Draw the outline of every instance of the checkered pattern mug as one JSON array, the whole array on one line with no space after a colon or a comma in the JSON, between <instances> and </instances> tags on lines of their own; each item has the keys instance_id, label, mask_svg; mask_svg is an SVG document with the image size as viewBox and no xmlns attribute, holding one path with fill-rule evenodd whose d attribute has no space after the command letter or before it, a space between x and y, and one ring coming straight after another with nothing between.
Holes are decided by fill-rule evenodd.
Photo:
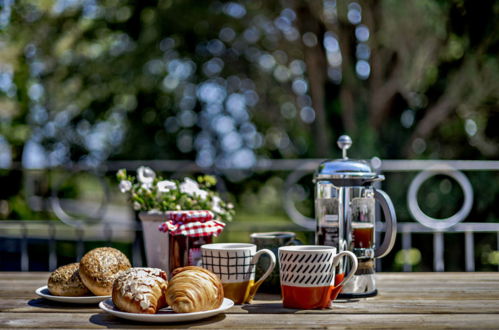
<instances>
[{"instance_id":1,"label":"checkered pattern mug","mask_svg":"<svg viewBox=\"0 0 499 330\"><path fill-rule=\"evenodd\" d=\"M306 309L329 308L344 284L349 281L356 271L358 263L355 255L349 251L344 251L336 254L336 247L316 245L304 245L300 246L292 246L280 247L278 251L279 255L281 288L284 307L302 309ZM346 256L351 259L351 269L345 276L341 282L335 285L335 270L341 259Z\"/></svg>"},{"instance_id":2,"label":"checkered pattern mug","mask_svg":"<svg viewBox=\"0 0 499 330\"><path fill-rule=\"evenodd\" d=\"M220 243L216 244L206 244L201 246L202 256L202 266L207 269L218 275L223 285L224 291L224 296L232 300L237 304L248 303L253 299L258 289L263 282L272 272L276 263L275 255L270 250L266 249L257 250L255 244L235 243ZM266 271L257 282L255 279L255 267L261 255L266 254L270 257L270 263Z\"/></svg>"}]
</instances>

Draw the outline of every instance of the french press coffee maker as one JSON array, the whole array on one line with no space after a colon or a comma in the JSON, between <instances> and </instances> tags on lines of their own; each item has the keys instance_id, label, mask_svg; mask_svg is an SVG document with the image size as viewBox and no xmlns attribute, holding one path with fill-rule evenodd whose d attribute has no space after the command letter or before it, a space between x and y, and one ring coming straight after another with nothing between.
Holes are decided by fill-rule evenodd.
<instances>
[{"instance_id":1,"label":"french press coffee maker","mask_svg":"<svg viewBox=\"0 0 499 330\"><path fill-rule=\"evenodd\" d=\"M373 187L373 183L384 180L384 176L375 173L365 161L348 159L347 151L353 143L348 135L341 135L337 142L342 151L342 159L325 161L320 164L314 176L315 192L316 244L334 246L339 251L349 250L357 256L359 265L356 273L352 278L343 288L339 296L341 298L356 298L374 296L378 293L375 284L375 259L387 255L393 247L396 236L396 217L393 205L388 195L383 191ZM385 235L383 241L379 246L375 241L376 200L380 204L386 223ZM344 260L339 266L336 273L336 283L339 283L349 266L348 261Z\"/></svg>"}]
</instances>

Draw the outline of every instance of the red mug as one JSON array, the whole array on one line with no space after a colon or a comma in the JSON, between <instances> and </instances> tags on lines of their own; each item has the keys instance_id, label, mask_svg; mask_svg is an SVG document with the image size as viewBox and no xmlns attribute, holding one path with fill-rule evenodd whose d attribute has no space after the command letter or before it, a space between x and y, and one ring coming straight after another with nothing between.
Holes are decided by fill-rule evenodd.
<instances>
[{"instance_id":1,"label":"red mug","mask_svg":"<svg viewBox=\"0 0 499 330\"><path fill-rule=\"evenodd\" d=\"M351 279L357 269L358 264L356 256L351 251L344 251L336 254L336 247L316 245L305 245L301 246L288 246L279 248L280 275L283 304L285 308L306 309L330 308L332 302L336 297L342 286ZM335 285L335 270L341 259L346 256L351 259L351 266L350 270L340 282Z\"/></svg>"}]
</instances>

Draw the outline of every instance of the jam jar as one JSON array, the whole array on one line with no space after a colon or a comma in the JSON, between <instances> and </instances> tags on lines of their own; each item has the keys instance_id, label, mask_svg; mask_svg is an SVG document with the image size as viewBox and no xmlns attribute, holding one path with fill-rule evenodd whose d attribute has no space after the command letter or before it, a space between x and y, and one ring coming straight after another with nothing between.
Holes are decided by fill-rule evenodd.
<instances>
[{"instance_id":1,"label":"jam jar","mask_svg":"<svg viewBox=\"0 0 499 330\"><path fill-rule=\"evenodd\" d=\"M169 267L168 271L170 275L177 268L191 265L196 266L201 266L201 245L212 243L214 236L218 236L223 230L225 226L223 222L216 220L213 212L203 210L199 211L171 211L167 212L167 217L168 221L160 226L159 230L168 234L169 248L168 252L169 256Z\"/></svg>"}]
</instances>

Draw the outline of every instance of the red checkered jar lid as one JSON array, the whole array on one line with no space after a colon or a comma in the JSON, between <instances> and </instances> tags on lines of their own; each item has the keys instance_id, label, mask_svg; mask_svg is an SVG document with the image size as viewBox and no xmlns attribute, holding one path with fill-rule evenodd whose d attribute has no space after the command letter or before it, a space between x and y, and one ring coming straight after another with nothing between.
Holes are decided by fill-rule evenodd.
<instances>
[{"instance_id":1,"label":"red checkered jar lid","mask_svg":"<svg viewBox=\"0 0 499 330\"><path fill-rule=\"evenodd\" d=\"M224 223L214 219L214 215L212 211L201 210L199 211L170 211L166 212L168 221L160 225L158 229L163 232L167 232L172 235L182 235L191 237L214 236L218 236L223 230L225 226Z\"/></svg>"}]
</instances>

